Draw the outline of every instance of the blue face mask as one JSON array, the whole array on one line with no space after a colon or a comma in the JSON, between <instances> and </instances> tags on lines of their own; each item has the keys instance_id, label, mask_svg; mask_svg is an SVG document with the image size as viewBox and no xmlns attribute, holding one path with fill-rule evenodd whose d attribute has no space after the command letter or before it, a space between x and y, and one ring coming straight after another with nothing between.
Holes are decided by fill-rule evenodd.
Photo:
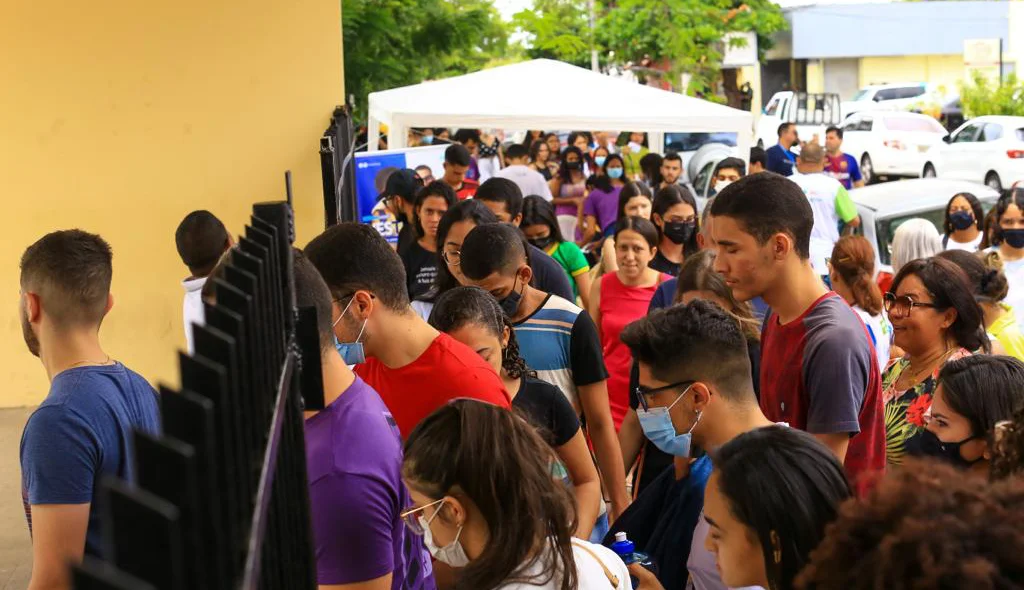
<instances>
[{"instance_id":1,"label":"blue face mask","mask_svg":"<svg viewBox=\"0 0 1024 590\"><path fill-rule=\"evenodd\" d=\"M672 407L681 400L693 386L689 385L670 406L652 408L646 411L638 407L636 411L642 429L646 437L663 452L678 457L689 457L691 452L692 432L701 419L702 412L697 412L696 420L686 433L677 435L671 418L670 411Z\"/></svg>"},{"instance_id":2,"label":"blue face mask","mask_svg":"<svg viewBox=\"0 0 1024 590\"><path fill-rule=\"evenodd\" d=\"M359 341L365 329L368 317L362 325L355 341L343 343L338 341L336 337L336 349L346 365L351 366L365 362L365 354L363 344ZM342 319L354 300L354 296L350 301L337 320L332 325L332 329Z\"/></svg>"},{"instance_id":3,"label":"blue face mask","mask_svg":"<svg viewBox=\"0 0 1024 590\"><path fill-rule=\"evenodd\" d=\"M429 145L433 143L434 137L433 135L425 135L421 137L421 141L424 145L425 144Z\"/></svg>"},{"instance_id":4,"label":"blue face mask","mask_svg":"<svg viewBox=\"0 0 1024 590\"><path fill-rule=\"evenodd\" d=\"M598 156L595 158L595 162L598 167L603 166L606 160L606 156Z\"/></svg>"},{"instance_id":5,"label":"blue face mask","mask_svg":"<svg viewBox=\"0 0 1024 590\"><path fill-rule=\"evenodd\" d=\"M607 171L608 176L612 179L618 179L622 177L624 172L623 168L608 168Z\"/></svg>"}]
</instances>

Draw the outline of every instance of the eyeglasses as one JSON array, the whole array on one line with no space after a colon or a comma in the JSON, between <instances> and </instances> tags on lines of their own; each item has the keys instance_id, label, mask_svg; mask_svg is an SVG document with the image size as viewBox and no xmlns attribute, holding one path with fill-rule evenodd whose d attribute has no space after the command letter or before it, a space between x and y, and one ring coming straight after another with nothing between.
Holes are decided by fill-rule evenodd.
<instances>
[{"instance_id":1,"label":"eyeglasses","mask_svg":"<svg viewBox=\"0 0 1024 590\"><path fill-rule=\"evenodd\" d=\"M460 265L461 259L461 251L442 251L442 256L447 263L453 266L457 266Z\"/></svg>"},{"instance_id":2,"label":"eyeglasses","mask_svg":"<svg viewBox=\"0 0 1024 590\"><path fill-rule=\"evenodd\" d=\"M434 506L438 506L427 520L428 525L441 509L445 498L443 498L434 502L402 512L400 516L406 527L415 534L422 536L424 533L424 529L420 521L420 512Z\"/></svg>"},{"instance_id":3,"label":"eyeglasses","mask_svg":"<svg viewBox=\"0 0 1024 590\"><path fill-rule=\"evenodd\" d=\"M695 381L690 380L688 381L682 381L661 387L655 388L647 388L643 386L639 386L635 388L634 393L638 401L639 407L645 411L649 411L650 409L645 396L651 396L661 392L693 384Z\"/></svg>"},{"instance_id":4,"label":"eyeglasses","mask_svg":"<svg viewBox=\"0 0 1024 590\"><path fill-rule=\"evenodd\" d=\"M887 313L898 318L904 318L909 316L914 307L934 308L939 307L932 303L915 302L909 295L897 296L893 292L888 292L884 295L883 306Z\"/></svg>"}]
</instances>

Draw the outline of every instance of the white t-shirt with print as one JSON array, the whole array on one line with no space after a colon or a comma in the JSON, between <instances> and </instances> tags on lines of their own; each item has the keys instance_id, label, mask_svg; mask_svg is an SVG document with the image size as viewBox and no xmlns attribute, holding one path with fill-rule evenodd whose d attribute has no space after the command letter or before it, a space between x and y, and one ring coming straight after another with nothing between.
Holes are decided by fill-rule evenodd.
<instances>
[{"instance_id":1,"label":"white t-shirt with print","mask_svg":"<svg viewBox=\"0 0 1024 590\"><path fill-rule=\"evenodd\" d=\"M884 370L889 361L893 332L892 326L888 319L881 313L875 316L871 316L868 312L856 305L851 307L862 319L869 331L875 348L880 370Z\"/></svg>"},{"instance_id":2,"label":"white t-shirt with print","mask_svg":"<svg viewBox=\"0 0 1024 590\"><path fill-rule=\"evenodd\" d=\"M983 234L979 233L975 239L967 243L963 243L957 242L950 237L946 237L944 240L945 244L945 250L961 250L971 252L977 252L980 244Z\"/></svg>"},{"instance_id":3,"label":"white t-shirt with print","mask_svg":"<svg viewBox=\"0 0 1024 590\"><path fill-rule=\"evenodd\" d=\"M572 539L573 551L579 583L578 590L632 590L628 569L621 559L612 551L604 546L590 543L577 539ZM524 582L515 582L499 586L494 590L558 590L561 580L557 574L552 580L543 585L534 585ZM540 577L548 560L552 558L550 545L545 555L515 577L528 579L532 577ZM615 586L610 582L604 568L619 580Z\"/></svg>"},{"instance_id":4,"label":"white t-shirt with print","mask_svg":"<svg viewBox=\"0 0 1024 590\"><path fill-rule=\"evenodd\" d=\"M822 173L806 174L795 173L788 178L798 185L806 195L813 211L814 221L810 238L810 255L812 264L816 272L823 276L829 273L826 259L830 257L836 243L839 239L840 214L837 208L837 199L842 198L849 201L848 193L841 183L833 178Z\"/></svg>"}]
</instances>

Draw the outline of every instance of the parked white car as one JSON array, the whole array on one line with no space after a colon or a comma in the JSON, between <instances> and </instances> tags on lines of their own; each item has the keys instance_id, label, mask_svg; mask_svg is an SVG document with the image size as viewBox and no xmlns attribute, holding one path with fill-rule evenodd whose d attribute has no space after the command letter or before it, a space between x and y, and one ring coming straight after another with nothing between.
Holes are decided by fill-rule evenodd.
<instances>
[{"instance_id":1,"label":"parked white car","mask_svg":"<svg viewBox=\"0 0 1024 590\"><path fill-rule=\"evenodd\" d=\"M928 151L921 176L960 179L983 183L997 190L1003 190L1024 179L1024 117L998 116L983 116L968 121Z\"/></svg>"},{"instance_id":2,"label":"parked white car","mask_svg":"<svg viewBox=\"0 0 1024 590\"><path fill-rule=\"evenodd\" d=\"M854 114L843 122L843 151L857 159L865 184L870 184L880 177L919 177L924 165L927 152L935 145L940 144L947 131L931 116L906 112L868 111Z\"/></svg>"},{"instance_id":3,"label":"parked white car","mask_svg":"<svg viewBox=\"0 0 1024 590\"><path fill-rule=\"evenodd\" d=\"M892 242L896 229L907 220L920 217L932 222L941 234L948 202L956 194L963 192L973 193L979 200L985 212L991 209L999 198L999 193L986 186L965 181L936 179L911 179L854 189L850 191L850 197L857 207L862 222L856 233L863 235L874 247L877 255L876 268L882 271L892 273L891 256Z\"/></svg>"},{"instance_id":4,"label":"parked white car","mask_svg":"<svg viewBox=\"0 0 1024 590\"><path fill-rule=\"evenodd\" d=\"M785 91L774 93L757 122L755 144L766 149L778 142L778 128L782 122L795 123L800 141L810 141L816 134L819 143L823 144L825 139L825 129L829 126L837 126L842 122L839 95L834 93L812 93Z\"/></svg>"},{"instance_id":5,"label":"parked white car","mask_svg":"<svg viewBox=\"0 0 1024 590\"><path fill-rule=\"evenodd\" d=\"M923 83L904 83L900 84L871 85L862 89L849 101L842 102L841 109L843 116L847 117L855 113L870 110L909 110L913 104L921 100L928 91L927 85Z\"/></svg>"}]
</instances>

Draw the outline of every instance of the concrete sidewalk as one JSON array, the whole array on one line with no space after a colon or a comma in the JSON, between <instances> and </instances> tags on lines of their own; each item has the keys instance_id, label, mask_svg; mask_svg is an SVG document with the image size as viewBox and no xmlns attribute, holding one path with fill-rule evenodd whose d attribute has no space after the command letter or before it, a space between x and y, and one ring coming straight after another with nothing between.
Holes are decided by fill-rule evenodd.
<instances>
[{"instance_id":1,"label":"concrete sidewalk","mask_svg":"<svg viewBox=\"0 0 1024 590\"><path fill-rule=\"evenodd\" d=\"M19 446L23 427L33 408L28 408L0 410L0 590L22 590L28 587L31 571L31 544L21 499L21 472L19 462Z\"/></svg>"}]
</instances>

